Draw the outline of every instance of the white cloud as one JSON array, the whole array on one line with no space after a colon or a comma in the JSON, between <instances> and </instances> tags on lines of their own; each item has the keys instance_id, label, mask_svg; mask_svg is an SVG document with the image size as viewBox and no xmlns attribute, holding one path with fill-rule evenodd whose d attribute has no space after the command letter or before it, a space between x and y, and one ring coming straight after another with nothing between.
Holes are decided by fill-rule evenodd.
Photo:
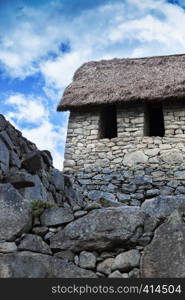
<instances>
[{"instance_id":1,"label":"white cloud","mask_svg":"<svg viewBox=\"0 0 185 300\"><path fill-rule=\"evenodd\" d=\"M49 113L46 104L42 98L38 97L33 99L33 96L27 96L20 94L16 94L9 97L4 101L7 105L11 106L11 110L5 115L8 120L16 127L21 130L24 136L28 139L35 143L39 149L43 150L47 149L52 153L54 166L57 168L62 169L63 163L63 152L67 129L67 118L65 113L63 116L63 124L55 125L49 117Z\"/></svg>"},{"instance_id":2,"label":"white cloud","mask_svg":"<svg viewBox=\"0 0 185 300\"><path fill-rule=\"evenodd\" d=\"M42 73L46 82L45 90L56 88L61 91L71 80L74 72L84 61L118 57L127 57L139 53L144 56L184 52L185 46L185 13L183 9L176 5L172 5L164 0L127 0L120 4L114 3L97 7L92 10L87 10L76 16L68 18L62 14L63 8L63 4L59 1L52 1L36 9L25 6L22 12L22 16L8 34L1 37L0 59L4 64L10 76L23 78L38 71ZM59 48L60 42L70 42L71 49L70 53L64 54L60 52ZM48 56L50 52L53 52L59 57L55 58Z\"/></svg>"},{"instance_id":3,"label":"white cloud","mask_svg":"<svg viewBox=\"0 0 185 300\"><path fill-rule=\"evenodd\" d=\"M48 86L59 89L69 84L72 80L73 75L77 68L84 62L84 58L90 57L90 56L85 49L81 52L71 52L59 57L55 60L48 60L42 63L41 62L40 69L43 74L44 74L47 85Z\"/></svg>"},{"instance_id":4,"label":"white cloud","mask_svg":"<svg viewBox=\"0 0 185 300\"><path fill-rule=\"evenodd\" d=\"M87 11L76 18L69 23L64 22L63 27L66 34L71 45L71 52L59 57L55 60L49 59L40 63L40 69L46 81L47 89L54 88L61 90L71 82L75 70L83 63L90 60L108 59L116 57L130 57L172 54L185 52L185 13L183 9L176 5L170 4L163 0L128 0L121 4L115 4L102 6L97 8L92 11Z\"/></svg>"},{"instance_id":5,"label":"white cloud","mask_svg":"<svg viewBox=\"0 0 185 300\"><path fill-rule=\"evenodd\" d=\"M19 122L37 123L43 122L42 121L46 118L47 120L49 114L44 102L44 99L43 99L39 97L35 98L36 97L25 96L21 94L15 94L6 99L5 103L14 107L14 111L9 112L6 116L10 119L16 119L18 123Z\"/></svg>"}]
</instances>

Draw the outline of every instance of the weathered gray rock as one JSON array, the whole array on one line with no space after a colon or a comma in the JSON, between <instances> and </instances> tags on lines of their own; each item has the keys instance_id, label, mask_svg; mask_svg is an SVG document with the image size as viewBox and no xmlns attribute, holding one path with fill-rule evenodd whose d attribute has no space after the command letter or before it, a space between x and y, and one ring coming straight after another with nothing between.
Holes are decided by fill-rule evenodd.
<instances>
[{"instance_id":1,"label":"weathered gray rock","mask_svg":"<svg viewBox=\"0 0 185 300\"><path fill-rule=\"evenodd\" d=\"M15 190L11 184L0 184L0 240L4 240L11 241L15 239L15 237L23 233L23 232L27 232L31 227L32 221L31 210L29 205L27 201L23 199L23 197Z\"/></svg>"},{"instance_id":2,"label":"weathered gray rock","mask_svg":"<svg viewBox=\"0 0 185 300\"><path fill-rule=\"evenodd\" d=\"M35 253L26 251L22 251L14 254L0 254L0 278L96 278L97 276L91 271L79 268L72 263L53 257L48 255Z\"/></svg>"},{"instance_id":3,"label":"weathered gray rock","mask_svg":"<svg viewBox=\"0 0 185 300\"><path fill-rule=\"evenodd\" d=\"M146 163L148 161L148 157L141 151L137 151L129 153L128 153L124 156L123 163L124 165L128 166L132 166L138 163Z\"/></svg>"},{"instance_id":4,"label":"weathered gray rock","mask_svg":"<svg viewBox=\"0 0 185 300\"><path fill-rule=\"evenodd\" d=\"M54 232L50 232L50 231L44 236L44 240L47 241L53 236L56 234Z\"/></svg>"},{"instance_id":5,"label":"weathered gray rock","mask_svg":"<svg viewBox=\"0 0 185 300\"><path fill-rule=\"evenodd\" d=\"M50 243L51 248L55 248L64 250L68 249L76 251L89 250L104 250L112 248L120 244L128 244L131 237L132 237L139 227L143 226L146 215L139 208L135 207L123 206L124 207L113 208L105 208L92 211L87 215L68 224L65 228L50 239L51 245Z\"/></svg>"},{"instance_id":6,"label":"weathered gray rock","mask_svg":"<svg viewBox=\"0 0 185 300\"><path fill-rule=\"evenodd\" d=\"M0 158L1 168L2 170L6 170L9 166L10 155L7 147L3 141L1 139L0 141Z\"/></svg>"},{"instance_id":7,"label":"weathered gray rock","mask_svg":"<svg viewBox=\"0 0 185 300\"><path fill-rule=\"evenodd\" d=\"M4 180L5 183L10 183L17 189L28 187L31 187L35 185L32 175L29 174L24 172L16 172L8 174L7 175Z\"/></svg>"},{"instance_id":8,"label":"weathered gray rock","mask_svg":"<svg viewBox=\"0 0 185 300\"><path fill-rule=\"evenodd\" d=\"M160 223L160 219L154 216L150 216L152 217L148 217L145 221L144 228L144 232L153 232L155 229Z\"/></svg>"},{"instance_id":9,"label":"weathered gray rock","mask_svg":"<svg viewBox=\"0 0 185 300\"><path fill-rule=\"evenodd\" d=\"M10 253L15 252L17 251L17 247L15 243L13 242L0 242L0 253Z\"/></svg>"},{"instance_id":10,"label":"weathered gray rock","mask_svg":"<svg viewBox=\"0 0 185 300\"><path fill-rule=\"evenodd\" d=\"M15 151L11 151L10 154L10 165L14 167L17 167L19 170L21 167L21 161L18 156L16 152Z\"/></svg>"},{"instance_id":11,"label":"weathered gray rock","mask_svg":"<svg viewBox=\"0 0 185 300\"><path fill-rule=\"evenodd\" d=\"M57 170L58 169L53 168L51 172L51 177L50 179L52 184L54 185L56 189L60 191L60 190L64 190L64 176L61 171Z\"/></svg>"},{"instance_id":12,"label":"weathered gray rock","mask_svg":"<svg viewBox=\"0 0 185 300\"><path fill-rule=\"evenodd\" d=\"M97 278L96 274L90 270L88 270L80 268L72 263L73 262L68 262L64 260L60 259L54 258L52 263L52 267L51 271L53 279L54 278Z\"/></svg>"},{"instance_id":13,"label":"weathered gray rock","mask_svg":"<svg viewBox=\"0 0 185 300\"><path fill-rule=\"evenodd\" d=\"M122 276L124 275L119 271L118 270L113 272L107 277L109 278L128 278L128 274L127 277L126 276Z\"/></svg>"},{"instance_id":14,"label":"weathered gray rock","mask_svg":"<svg viewBox=\"0 0 185 300\"><path fill-rule=\"evenodd\" d=\"M7 122L5 118L1 113L0 115L0 126L1 130L4 130L7 126Z\"/></svg>"},{"instance_id":15,"label":"weathered gray rock","mask_svg":"<svg viewBox=\"0 0 185 300\"><path fill-rule=\"evenodd\" d=\"M185 194L185 187L184 186L180 186L176 188L175 194Z\"/></svg>"},{"instance_id":16,"label":"weathered gray rock","mask_svg":"<svg viewBox=\"0 0 185 300\"><path fill-rule=\"evenodd\" d=\"M141 207L142 210L147 214L151 216L160 217L164 217L172 213L175 209L179 209L183 211L185 211L185 197L180 195L176 195L178 196L158 196L158 197L147 200L144 201Z\"/></svg>"},{"instance_id":17,"label":"weathered gray rock","mask_svg":"<svg viewBox=\"0 0 185 300\"><path fill-rule=\"evenodd\" d=\"M75 218L79 218L87 214L87 211L81 210L74 212L74 216Z\"/></svg>"},{"instance_id":18,"label":"weathered gray rock","mask_svg":"<svg viewBox=\"0 0 185 300\"><path fill-rule=\"evenodd\" d=\"M83 197L81 193L73 188L71 180L69 176L65 175L64 178L64 189L65 197L69 204L73 207L77 205L81 207L85 206L84 205L83 201Z\"/></svg>"},{"instance_id":19,"label":"weathered gray rock","mask_svg":"<svg viewBox=\"0 0 185 300\"><path fill-rule=\"evenodd\" d=\"M33 233L38 235L43 236L49 231L48 227L44 226L37 226L33 228L32 231Z\"/></svg>"},{"instance_id":20,"label":"weathered gray rock","mask_svg":"<svg viewBox=\"0 0 185 300\"><path fill-rule=\"evenodd\" d=\"M121 202L128 202L131 198L131 196L127 194L119 193L118 191L117 196L118 200Z\"/></svg>"},{"instance_id":21,"label":"weathered gray rock","mask_svg":"<svg viewBox=\"0 0 185 300\"><path fill-rule=\"evenodd\" d=\"M40 254L30 252L26 252L22 251L24 252L20 252L12 254L1 254L0 257L0 278L45 278L52 277L52 276L50 272L51 260L51 256Z\"/></svg>"},{"instance_id":22,"label":"weathered gray rock","mask_svg":"<svg viewBox=\"0 0 185 300\"><path fill-rule=\"evenodd\" d=\"M41 169L44 168L44 162L41 153L41 151L37 150L35 151L33 151L26 155L26 156L22 162L22 167L26 169L29 172L34 174Z\"/></svg>"},{"instance_id":23,"label":"weathered gray rock","mask_svg":"<svg viewBox=\"0 0 185 300\"><path fill-rule=\"evenodd\" d=\"M85 210L90 211L96 209L101 209L102 207L102 205L100 203L96 202L88 202L87 204L86 202L85 209Z\"/></svg>"},{"instance_id":24,"label":"weathered gray rock","mask_svg":"<svg viewBox=\"0 0 185 300\"><path fill-rule=\"evenodd\" d=\"M73 252L69 250L65 250L67 251L61 251L54 254L55 257L59 258L64 260L73 262L74 260L74 256L75 256Z\"/></svg>"},{"instance_id":25,"label":"weathered gray rock","mask_svg":"<svg viewBox=\"0 0 185 300\"><path fill-rule=\"evenodd\" d=\"M160 189L160 193L162 196L171 195L173 194L174 190L173 188L166 186L165 186Z\"/></svg>"},{"instance_id":26,"label":"weathered gray rock","mask_svg":"<svg viewBox=\"0 0 185 300\"><path fill-rule=\"evenodd\" d=\"M108 258L98 264L97 267L97 271L105 274L108 275L111 273L113 262L114 264L114 258Z\"/></svg>"},{"instance_id":27,"label":"weathered gray rock","mask_svg":"<svg viewBox=\"0 0 185 300\"><path fill-rule=\"evenodd\" d=\"M79 256L77 255L75 255L74 259L74 263L77 265L79 265Z\"/></svg>"},{"instance_id":28,"label":"weathered gray rock","mask_svg":"<svg viewBox=\"0 0 185 300\"><path fill-rule=\"evenodd\" d=\"M159 189L149 189L151 190L147 190L146 193L146 197L154 197L159 195L160 193Z\"/></svg>"},{"instance_id":29,"label":"weathered gray rock","mask_svg":"<svg viewBox=\"0 0 185 300\"><path fill-rule=\"evenodd\" d=\"M23 188L25 189L20 189L20 191L24 198L30 200L36 200L47 201L47 193L46 189L40 179L38 175L33 175L32 178L34 185L33 187Z\"/></svg>"},{"instance_id":30,"label":"weathered gray rock","mask_svg":"<svg viewBox=\"0 0 185 300\"><path fill-rule=\"evenodd\" d=\"M138 240L137 242L139 243L137 244L144 247L150 243L152 238L152 233L148 232L149 233L144 233Z\"/></svg>"},{"instance_id":31,"label":"weathered gray rock","mask_svg":"<svg viewBox=\"0 0 185 300\"><path fill-rule=\"evenodd\" d=\"M97 190L93 190L89 192L88 193L87 197L91 200L96 201L100 199L102 195L102 192Z\"/></svg>"},{"instance_id":32,"label":"weathered gray rock","mask_svg":"<svg viewBox=\"0 0 185 300\"><path fill-rule=\"evenodd\" d=\"M74 167L76 164L74 160L65 160L65 167Z\"/></svg>"},{"instance_id":33,"label":"weathered gray rock","mask_svg":"<svg viewBox=\"0 0 185 300\"><path fill-rule=\"evenodd\" d=\"M58 207L52 207L48 209L47 209L42 213L40 217L41 223L44 226L55 226L71 222L74 218L72 211L70 208Z\"/></svg>"},{"instance_id":34,"label":"weathered gray rock","mask_svg":"<svg viewBox=\"0 0 185 300\"><path fill-rule=\"evenodd\" d=\"M5 131L1 131L0 134L0 139L5 143L7 147L10 151L13 150L14 146L7 132L4 130Z\"/></svg>"},{"instance_id":35,"label":"weathered gray rock","mask_svg":"<svg viewBox=\"0 0 185 300\"><path fill-rule=\"evenodd\" d=\"M116 199L115 195L112 193L107 192L103 192L102 195L101 199L104 199L106 201L115 201Z\"/></svg>"},{"instance_id":36,"label":"weathered gray rock","mask_svg":"<svg viewBox=\"0 0 185 300\"><path fill-rule=\"evenodd\" d=\"M156 156L157 156L160 150L158 149L147 149L149 150L145 150L145 154L151 157Z\"/></svg>"},{"instance_id":37,"label":"weathered gray rock","mask_svg":"<svg viewBox=\"0 0 185 300\"><path fill-rule=\"evenodd\" d=\"M46 254L52 254L52 253L48 245L48 244L45 243L40 236L32 234L26 234L21 240L19 245L18 246L18 250L23 250L35 252Z\"/></svg>"},{"instance_id":38,"label":"weathered gray rock","mask_svg":"<svg viewBox=\"0 0 185 300\"><path fill-rule=\"evenodd\" d=\"M178 211L174 211L169 217L167 222L159 226L155 232L154 238L151 243L145 249L141 261L141 277L148 278L185 278L185 225Z\"/></svg>"},{"instance_id":39,"label":"weathered gray rock","mask_svg":"<svg viewBox=\"0 0 185 300\"><path fill-rule=\"evenodd\" d=\"M140 270L137 268L132 269L129 273L129 276L127 277L132 278L140 278Z\"/></svg>"},{"instance_id":40,"label":"weathered gray rock","mask_svg":"<svg viewBox=\"0 0 185 300\"><path fill-rule=\"evenodd\" d=\"M51 155L50 151L47 150L43 150L40 152L45 164L49 167L52 166L53 160L52 156Z\"/></svg>"},{"instance_id":41,"label":"weathered gray rock","mask_svg":"<svg viewBox=\"0 0 185 300\"><path fill-rule=\"evenodd\" d=\"M184 180L185 178L185 171L183 170L181 171L176 171L174 174L175 178L179 178Z\"/></svg>"},{"instance_id":42,"label":"weathered gray rock","mask_svg":"<svg viewBox=\"0 0 185 300\"><path fill-rule=\"evenodd\" d=\"M171 165L178 164L179 164L183 162L183 157L182 153L179 150L175 149L171 149L173 150L165 151L160 155L161 160L168 164L173 164Z\"/></svg>"},{"instance_id":43,"label":"weathered gray rock","mask_svg":"<svg viewBox=\"0 0 185 300\"><path fill-rule=\"evenodd\" d=\"M96 257L93 253L85 251L82 251L79 256L79 266L86 269L95 269L96 263Z\"/></svg>"},{"instance_id":44,"label":"weathered gray rock","mask_svg":"<svg viewBox=\"0 0 185 300\"><path fill-rule=\"evenodd\" d=\"M125 193L130 193L128 194L133 193L135 192L137 188L135 184L123 184L122 187L122 191Z\"/></svg>"},{"instance_id":45,"label":"weathered gray rock","mask_svg":"<svg viewBox=\"0 0 185 300\"><path fill-rule=\"evenodd\" d=\"M138 250L137 249L133 249L128 251L118 254L120 255L117 255L112 266L112 270L128 271L133 268L139 266L140 258L140 254Z\"/></svg>"},{"instance_id":46,"label":"weathered gray rock","mask_svg":"<svg viewBox=\"0 0 185 300\"><path fill-rule=\"evenodd\" d=\"M102 207L106 207L104 208L111 207L121 207L125 205L124 203L121 203L117 201L113 201L105 198L101 198L96 202L99 203L100 203Z\"/></svg>"}]
</instances>

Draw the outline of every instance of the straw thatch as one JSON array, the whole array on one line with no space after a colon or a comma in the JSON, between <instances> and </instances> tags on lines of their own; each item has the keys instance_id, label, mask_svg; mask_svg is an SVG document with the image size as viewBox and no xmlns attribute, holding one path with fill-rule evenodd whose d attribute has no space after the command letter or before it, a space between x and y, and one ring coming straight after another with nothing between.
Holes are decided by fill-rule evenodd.
<instances>
[{"instance_id":1,"label":"straw thatch","mask_svg":"<svg viewBox=\"0 0 185 300\"><path fill-rule=\"evenodd\" d=\"M58 107L58 111L71 110L92 105L113 104L119 104L143 101L163 101L169 99L183 99L185 96L185 54L183 55L178 55L151 57L134 59L122 59L104 60L96 62L90 62L83 65L78 69L74 75L73 81L65 90L61 101Z\"/></svg>"}]
</instances>

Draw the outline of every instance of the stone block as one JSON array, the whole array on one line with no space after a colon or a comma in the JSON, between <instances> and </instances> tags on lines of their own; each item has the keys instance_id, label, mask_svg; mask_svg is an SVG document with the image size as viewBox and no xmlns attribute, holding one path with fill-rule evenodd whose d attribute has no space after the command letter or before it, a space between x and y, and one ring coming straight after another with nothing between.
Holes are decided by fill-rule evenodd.
<instances>
[{"instance_id":1,"label":"stone block","mask_svg":"<svg viewBox=\"0 0 185 300\"><path fill-rule=\"evenodd\" d=\"M148 161L148 157L142 152L144 151L134 151L136 152L132 152L125 155L123 160L123 164L128 166L132 166L139 163L146 163Z\"/></svg>"}]
</instances>

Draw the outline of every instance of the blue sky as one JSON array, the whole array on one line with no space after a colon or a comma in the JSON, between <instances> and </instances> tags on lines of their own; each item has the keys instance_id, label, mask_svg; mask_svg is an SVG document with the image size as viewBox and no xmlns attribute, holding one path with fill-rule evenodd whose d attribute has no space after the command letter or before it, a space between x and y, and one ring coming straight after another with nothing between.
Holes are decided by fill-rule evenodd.
<instances>
[{"instance_id":1,"label":"blue sky","mask_svg":"<svg viewBox=\"0 0 185 300\"><path fill-rule=\"evenodd\" d=\"M75 70L83 63L91 60L110 59L116 57L122 58L185 53L185 0L59 0L0 0L0 91L1 107L0 112L18 128L22 131L24 136L36 143L39 148L51 150L54 160L54 165L60 169L62 165L68 117L69 112L61 113L56 112L56 108L65 88L71 81Z\"/></svg>"}]
</instances>

